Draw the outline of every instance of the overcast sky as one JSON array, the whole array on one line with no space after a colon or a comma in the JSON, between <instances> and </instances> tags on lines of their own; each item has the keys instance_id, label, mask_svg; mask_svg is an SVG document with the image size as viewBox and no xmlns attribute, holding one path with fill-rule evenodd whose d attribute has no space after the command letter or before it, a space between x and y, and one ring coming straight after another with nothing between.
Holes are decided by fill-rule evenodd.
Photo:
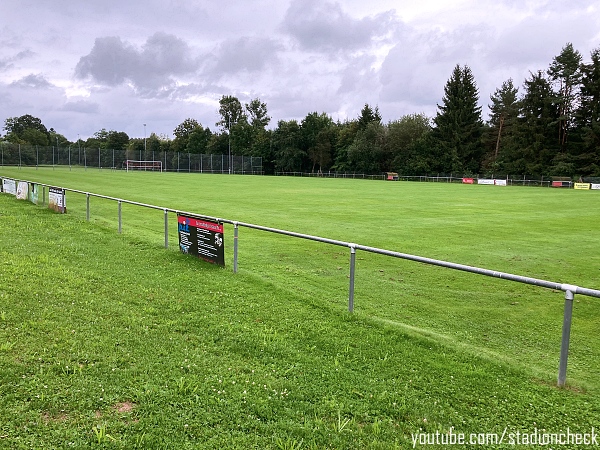
<instances>
[{"instance_id":1,"label":"overcast sky","mask_svg":"<svg viewBox=\"0 0 600 450\"><path fill-rule=\"evenodd\" d=\"M222 95L236 95L243 104L257 97L267 104L273 129L279 120L302 119L308 112L325 112L338 121L357 117L365 103L378 107L385 123L411 113L424 113L433 118L441 101L445 84L456 64L470 66L475 77L486 121L489 96L509 77L520 87L531 71L545 70L569 41L589 62L591 49L600 47L600 5L598 0L342 0L90 0L1 0L0 5L0 120L29 113L71 140L85 139L101 129L124 131L131 137L143 137L153 132L172 138L172 130L188 116L217 131L218 101Z\"/></svg>"}]
</instances>

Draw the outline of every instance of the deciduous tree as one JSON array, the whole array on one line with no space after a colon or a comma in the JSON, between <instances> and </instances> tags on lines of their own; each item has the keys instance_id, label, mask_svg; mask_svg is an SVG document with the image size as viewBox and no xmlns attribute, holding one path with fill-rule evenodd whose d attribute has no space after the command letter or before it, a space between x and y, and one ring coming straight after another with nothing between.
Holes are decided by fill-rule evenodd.
<instances>
[{"instance_id":1,"label":"deciduous tree","mask_svg":"<svg viewBox=\"0 0 600 450\"><path fill-rule=\"evenodd\" d=\"M569 133L573 125L574 114L577 107L576 102L581 82L581 73L580 69L582 58L581 54L573 48L572 44L568 43L562 50L560 54L555 57L548 70L550 81L554 82L556 86L556 98L558 105L558 139L560 150L566 152Z\"/></svg>"},{"instance_id":2,"label":"deciduous tree","mask_svg":"<svg viewBox=\"0 0 600 450\"><path fill-rule=\"evenodd\" d=\"M502 86L495 91L490 97L492 103L489 104L490 114L488 134L489 138L488 140L493 148L484 165L492 171L502 170L503 166L502 163L503 157L510 153L515 144L514 133L514 127L519 114L519 109L518 88L515 87L512 78L502 82ZM503 148L508 150L506 152L500 153Z\"/></svg>"}]
</instances>

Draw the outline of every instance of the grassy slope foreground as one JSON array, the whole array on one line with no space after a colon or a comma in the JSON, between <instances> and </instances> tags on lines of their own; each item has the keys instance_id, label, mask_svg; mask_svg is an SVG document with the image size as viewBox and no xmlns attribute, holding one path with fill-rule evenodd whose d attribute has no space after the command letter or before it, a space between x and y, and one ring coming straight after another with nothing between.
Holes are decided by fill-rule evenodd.
<instances>
[{"instance_id":1,"label":"grassy slope foreground","mask_svg":"<svg viewBox=\"0 0 600 450\"><path fill-rule=\"evenodd\" d=\"M598 288L600 275L600 192L536 188L480 186L440 183L393 183L377 181L212 175L208 174L126 172L106 170L2 168L2 174L163 206L352 242L559 282ZM357 252L355 314L471 352L522 367L549 384L556 380L564 301L562 293L371 254ZM342 313L347 309L349 249L240 228L240 271L281 288L320 300L322 305ZM597 332L600 316L599 299L576 295L569 361L568 382L582 389L600 389L600 336ZM164 241L164 212L123 205L123 234L161 246ZM91 197L91 222L116 231L117 227L117 203ZM85 220L85 195L67 193L69 215ZM233 230L228 224L225 233L227 268L231 271ZM176 219L170 214L170 247L177 247Z\"/></svg>"},{"instance_id":2,"label":"grassy slope foreground","mask_svg":"<svg viewBox=\"0 0 600 450\"><path fill-rule=\"evenodd\" d=\"M88 223L76 214L61 216L9 196L0 195L0 448L404 448L412 446L410 434L419 431L496 432L539 429L589 432L598 423L600 399L594 380L563 390L554 388L546 376L537 378L531 368L506 358L478 356L457 341L438 338L436 327L444 328L443 316L461 312L452 295L443 297L443 313L428 319L379 300L380 317L368 308L352 316L343 312L343 305L327 301L336 292L322 287L332 280L322 273L306 275L301 261L287 261L290 244L284 241L272 259L256 250L243 261L248 268L237 275L183 256L174 249L166 250L138 233L117 235L113 229ZM389 286L377 277L382 271L394 270L384 264L384 269L365 270L362 281L368 286ZM397 324L417 321L431 331L429 338ZM303 242L296 250L315 257L316 250ZM539 309L535 294L515 292ZM416 269L401 265L402 277L418 276ZM327 262L347 255L320 251ZM547 352L543 342L532 341L532 351ZM516 322L513 329L525 332L529 323ZM498 335L500 355L510 353ZM462 301L462 307L472 314L473 304ZM246 246L262 245L249 237ZM501 304L499 315L512 306ZM284 273L268 277L269 269ZM358 265L369 266L367 256ZM314 290L309 284L318 277Z\"/></svg>"}]
</instances>

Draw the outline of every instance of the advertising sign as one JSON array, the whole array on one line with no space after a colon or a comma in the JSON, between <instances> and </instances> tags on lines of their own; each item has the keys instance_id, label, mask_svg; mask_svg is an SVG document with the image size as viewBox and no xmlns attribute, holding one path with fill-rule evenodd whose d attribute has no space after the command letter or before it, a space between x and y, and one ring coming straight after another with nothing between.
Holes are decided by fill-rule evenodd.
<instances>
[{"instance_id":1,"label":"advertising sign","mask_svg":"<svg viewBox=\"0 0 600 450\"><path fill-rule=\"evenodd\" d=\"M11 195L16 195L16 181L12 179L3 178L2 181L2 189L4 193L13 194Z\"/></svg>"},{"instance_id":2,"label":"advertising sign","mask_svg":"<svg viewBox=\"0 0 600 450\"><path fill-rule=\"evenodd\" d=\"M462 181L462 183L465 184L472 184L474 183L474 179L472 178L464 178L463 176Z\"/></svg>"},{"instance_id":3,"label":"advertising sign","mask_svg":"<svg viewBox=\"0 0 600 450\"><path fill-rule=\"evenodd\" d=\"M61 188L49 187L49 202L48 207L53 210L60 213L66 213L66 205L65 190Z\"/></svg>"},{"instance_id":4,"label":"advertising sign","mask_svg":"<svg viewBox=\"0 0 600 450\"><path fill-rule=\"evenodd\" d=\"M574 183L574 189L581 190L589 190L591 186L590 185L589 183Z\"/></svg>"},{"instance_id":5,"label":"advertising sign","mask_svg":"<svg viewBox=\"0 0 600 450\"><path fill-rule=\"evenodd\" d=\"M208 262L222 266L225 266L224 249L224 229L223 224L207 220L178 215L178 230L180 250L184 253L193 255Z\"/></svg>"},{"instance_id":6,"label":"advertising sign","mask_svg":"<svg viewBox=\"0 0 600 450\"><path fill-rule=\"evenodd\" d=\"M507 186L507 180L505 179L495 179L494 182L495 185L500 186Z\"/></svg>"},{"instance_id":7,"label":"advertising sign","mask_svg":"<svg viewBox=\"0 0 600 450\"><path fill-rule=\"evenodd\" d=\"M600 190L600 184L598 184L592 183L591 185L591 189L594 190Z\"/></svg>"},{"instance_id":8,"label":"advertising sign","mask_svg":"<svg viewBox=\"0 0 600 450\"><path fill-rule=\"evenodd\" d=\"M494 185L494 179L478 179L477 182L477 184L484 185Z\"/></svg>"},{"instance_id":9,"label":"advertising sign","mask_svg":"<svg viewBox=\"0 0 600 450\"><path fill-rule=\"evenodd\" d=\"M38 204L39 191L39 187L36 183L31 183L29 193L29 201L35 204Z\"/></svg>"},{"instance_id":10,"label":"advertising sign","mask_svg":"<svg viewBox=\"0 0 600 450\"><path fill-rule=\"evenodd\" d=\"M19 181L17 185L16 196L17 199L22 200L27 200L28 196L28 183L24 181Z\"/></svg>"}]
</instances>

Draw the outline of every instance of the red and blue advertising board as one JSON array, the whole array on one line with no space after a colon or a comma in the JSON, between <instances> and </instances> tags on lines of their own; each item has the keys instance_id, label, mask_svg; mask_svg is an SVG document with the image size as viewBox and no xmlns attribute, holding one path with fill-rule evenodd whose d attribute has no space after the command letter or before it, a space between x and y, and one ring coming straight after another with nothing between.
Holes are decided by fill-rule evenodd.
<instances>
[{"instance_id":1,"label":"red and blue advertising board","mask_svg":"<svg viewBox=\"0 0 600 450\"><path fill-rule=\"evenodd\" d=\"M180 215L178 215L178 230L180 250L184 253L193 255L208 262L222 266L225 266L224 253L224 228L222 223Z\"/></svg>"}]
</instances>

